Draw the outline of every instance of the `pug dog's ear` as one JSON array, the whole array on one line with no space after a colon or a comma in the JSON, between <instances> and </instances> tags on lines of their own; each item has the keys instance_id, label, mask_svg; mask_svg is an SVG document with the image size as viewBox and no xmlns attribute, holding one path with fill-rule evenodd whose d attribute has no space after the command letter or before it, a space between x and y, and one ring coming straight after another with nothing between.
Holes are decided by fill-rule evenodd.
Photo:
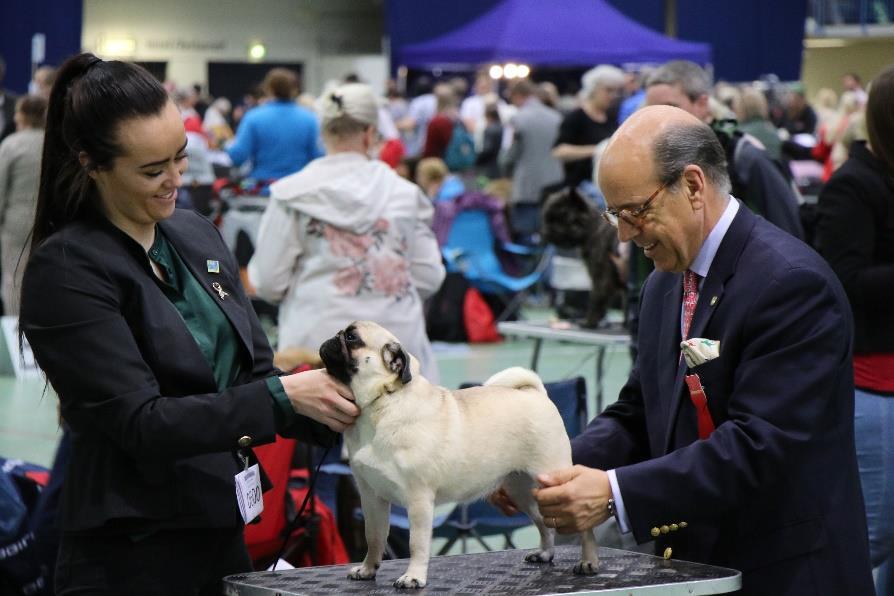
<instances>
[{"instance_id":1,"label":"pug dog's ear","mask_svg":"<svg viewBox=\"0 0 894 596\"><path fill-rule=\"evenodd\" d=\"M385 345L383 349L383 359L391 371L399 375L402 384L407 384L412 380L412 376L410 368L410 360L409 356L399 343L392 342Z\"/></svg>"}]
</instances>

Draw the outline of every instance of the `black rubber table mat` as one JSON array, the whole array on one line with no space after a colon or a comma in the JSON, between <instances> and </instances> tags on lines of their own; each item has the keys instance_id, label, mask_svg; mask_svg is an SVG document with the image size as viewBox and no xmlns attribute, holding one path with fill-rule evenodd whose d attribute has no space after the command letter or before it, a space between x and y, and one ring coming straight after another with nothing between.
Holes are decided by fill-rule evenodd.
<instances>
[{"instance_id":1,"label":"black rubber table mat","mask_svg":"<svg viewBox=\"0 0 894 596\"><path fill-rule=\"evenodd\" d=\"M356 564L249 573L225 577L226 594L251 596L337 594L351 595L410 594L414 596L451 594L456 595L493 594L518 596L558 594L619 594L632 595L647 594L676 595L717 594L735 591L741 587L741 576L738 571L609 548L600 548L600 572L593 576L580 576L572 574L572 566L579 560L580 546L558 546L553 563L549 565L524 562L525 550L510 550L451 556L433 557L430 562L426 588L414 590L398 590L391 584L405 572L408 560L384 560L374 581L358 581L347 579L347 573Z\"/></svg>"}]
</instances>

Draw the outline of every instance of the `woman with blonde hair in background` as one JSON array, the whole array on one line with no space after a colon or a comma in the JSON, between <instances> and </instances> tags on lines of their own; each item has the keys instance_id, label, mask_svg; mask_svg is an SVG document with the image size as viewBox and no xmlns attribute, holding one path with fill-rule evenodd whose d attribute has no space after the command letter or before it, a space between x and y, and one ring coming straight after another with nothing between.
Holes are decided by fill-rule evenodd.
<instances>
[{"instance_id":1,"label":"woman with blonde hair in background","mask_svg":"<svg viewBox=\"0 0 894 596\"><path fill-rule=\"evenodd\" d=\"M818 90L813 100L813 105L819 121L819 126L836 116L838 109L838 105L839 99L836 91L828 87L823 87Z\"/></svg>"},{"instance_id":2,"label":"woman with blonde hair in background","mask_svg":"<svg viewBox=\"0 0 894 596\"><path fill-rule=\"evenodd\" d=\"M848 91L842 94L837 112L827 120L821 122L817 129L817 142L811 153L814 159L823 163L823 182L828 181L834 171L844 163L848 156L848 139L853 140L854 131L851 127L862 111L862 107L856 94Z\"/></svg>"},{"instance_id":3,"label":"woman with blonde hair in background","mask_svg":"<svg viewBox=\"0 0 894 596\"><path fill-rule=\"evenodd\" d=\"M572 187L592 179L592 160L596 145L601 141L611 136L617 127L617 110L622 96L625 79L624 73L616 67L608 65L598 65L582 75L581 106L565 116L560 126L559 133L552 155L564 164L565 176L565 185Z\"/></svg>"},{"instance_id":4,"label":"woman with blonde hair in background","mask_svg":"<svg viewBox=\"0 0 894 596\"><path fill-rule=\"evenodd\" d=\"M378 102L369 85L353 83L338 87L321 98L322 133L327 155L308 164L301 172L282 179L271 186L271 199L260 224L256 249L248 268L249 279L260 297L279 304L279 349L297 346L316 348L337 330L358 319L370 319L386 327L400 339L404 347L420 361L423 375L437 384L437 367L425 329L422 301L438 289L445 274L439 249L430 226L434 207L418 186L397 175L388 165L369 157L377 144Z\"/></svg>"}]
</instances>

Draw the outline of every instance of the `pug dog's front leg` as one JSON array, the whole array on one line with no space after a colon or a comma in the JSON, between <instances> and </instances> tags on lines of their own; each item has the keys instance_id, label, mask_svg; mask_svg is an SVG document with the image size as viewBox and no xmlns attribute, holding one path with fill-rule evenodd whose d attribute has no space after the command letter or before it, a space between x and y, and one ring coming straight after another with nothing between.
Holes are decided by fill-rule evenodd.
<instances>
[{"instance_id":1,"label":"pug dog's front leg","mask_svg":"<svg viewBox=\"0 0 894 596\"><path fill-rule=\"evenodd\" d=\"M348 575L351 580L371 580L375 578L382 559L389 530L390 503L386 500L380 498L363 479L355 475L356 484L360 495L365 527L365 532L368 548L366 556L361 565L352 568Z\"/></svg>"},{"instance_id":2,"label":"pug dog's front leg","mask_svg":"<svg viewBox=\"0 0 894 596\"><path fill-rule=\"evenodd\" d=\"M595 529L591 529L585 531L580 534L582 547L581 561L573 567L573 573L583 575L590 575L598 573L599 566L598 547L595 536Z\"/></svg>"},{"instance_id":3,"label":"pug dog's front leg","mask_svg":"<svg viewBox=\"0 0 894 596\"><path fill-rule=\"evenodd\" d=\"M397 579L393 585L397 588L421 588L425 586L427 581L427 570L430 554L434 505L434 495L428 492L413 494L412 499L408 504L408 510L410 526L410 563L404 575Z\"/></svg>"}]
</instances>

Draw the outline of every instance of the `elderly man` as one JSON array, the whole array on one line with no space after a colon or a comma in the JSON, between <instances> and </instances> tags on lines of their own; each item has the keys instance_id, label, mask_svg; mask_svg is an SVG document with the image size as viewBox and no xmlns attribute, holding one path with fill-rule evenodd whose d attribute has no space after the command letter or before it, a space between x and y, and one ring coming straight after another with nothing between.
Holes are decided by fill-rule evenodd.
<instances>
[{"instance_id":1,"label":"elderly man","mask_svg":"<svg viewBox=\"0 0 894 596\"><path fill-rule=\"evenodd\" d=\"M604 410L573 443L574 467L543 476L536 494L545 522L565 534L591 528L615 514L623 532L632 532L638 543L655 539L658 554L743 570L743 594L802 595L806 594L863 595L872 593L865 514L856 465L853 430L852 320L846 297L834 274L812 249L753 214L730 195L724 153L714 133L704 122L675 107L655 106L638 111L617 131L599 163L599 181L609 206L605 217L618 228L619 239L635 241L657 268L646 282L642 294L639 356L618 401Z\"/></svg>"}]
</instances>

